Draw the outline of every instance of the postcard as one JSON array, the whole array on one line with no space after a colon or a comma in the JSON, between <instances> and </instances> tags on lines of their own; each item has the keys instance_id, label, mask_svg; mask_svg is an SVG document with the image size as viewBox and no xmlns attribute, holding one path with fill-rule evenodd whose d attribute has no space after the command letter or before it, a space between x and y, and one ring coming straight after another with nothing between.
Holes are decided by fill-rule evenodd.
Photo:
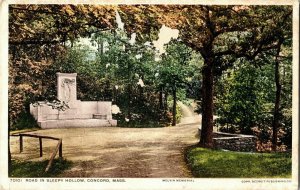
<instances>
[{"instance_id":1,"label":"postcard","mask_svg":"<svg viewBox=\"0 0 300 190\"><path fill-rule=\"evenodd\" d=\"M295 0L279 1L188 1L142 1L138 0L124 1L83 1L71 0L59 2L47 0L37 1L3 0L1 4L1 66L0 99L1 105L0 158L0 189L153 189L282 189L295 190L299 188L298 139L299 133L299 2Z\"/></svg>"}]
</instances>

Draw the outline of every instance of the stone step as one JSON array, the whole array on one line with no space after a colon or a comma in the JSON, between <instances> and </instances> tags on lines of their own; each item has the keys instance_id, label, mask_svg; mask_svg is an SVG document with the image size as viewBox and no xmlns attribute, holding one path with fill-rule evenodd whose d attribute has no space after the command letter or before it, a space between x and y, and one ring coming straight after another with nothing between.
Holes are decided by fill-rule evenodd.
<instances>
[{"instance_id":1,"label":"stone step","mask_svg":"<svg viewBox=\"0 0 300 190\"><path fill-rule=\"evenodd\" d=\"M93 119L102 119L107 120L107 115L99 114L93 114Z\"/></svg>"},{"instance_id":2,"label":"stone step","mask_svg":"<svg viewBox=\"0 0 300 190\"><path fill-rule=\"evenodd\" d=\"M111 125L110 121L102 119L68 119L66 120L49 120L38 122L39 126L42 128L62 128L67 127L65 128L74 127L105 127L112 126L112 123Z\"/></svg>"}]
</instances>

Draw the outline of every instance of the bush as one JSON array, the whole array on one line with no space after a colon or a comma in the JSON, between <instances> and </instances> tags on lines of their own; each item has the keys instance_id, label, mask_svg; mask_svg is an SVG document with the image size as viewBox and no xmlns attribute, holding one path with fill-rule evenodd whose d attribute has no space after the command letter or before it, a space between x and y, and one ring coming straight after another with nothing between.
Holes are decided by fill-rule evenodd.
<instances>
[{"instance_id":1,"label":"bush","mask_svg":"<svg viewBox=\"0 0 300 190\"><path fill-rule=\"evenodd\" d=\"M131 101L129 104L128 97L128 93L119 93L116 100L115 104L120 108L121 113L117 114L113 116L118 122L118 126L123 127L160 127L169 126L172 120L172 115L169 107L165 110L160 108L159 101L159 97L157 93L153 93L151 89L146 89L142 94L137 91L132 91L131 97ZM181 111L179 106L177 106L177 121L179 121L181 117ZM129 118L129 113L130 115L131 118Z\"/></svg>"},{"instance_id":2,"label":"bush","mask_svg":"<svg viewBox=\"0 0 300 190\"><path fill-rule=\"evenodd\" d=\"M177 103L176 108L176 123L179 123L182 117L182 111L179 105Z\"/></svg>"},{"instance_id":3,"label":"bush","mask_svg":"<svg viewBox=\"0 0 300 190\"><path fill-rule=\"evenodd\" d=\"M292 147L292 109L284 109L282 110L283 114L282 125L282 129L285 133L284 136L280 137L280 141L282 142L290 148Z\"/></svg>"},{"instance_id":4,"label":"bush","mask_svg":"<svg viewBox=\"0 0 300 190\"><path fill-rule=\"evenodd\" d=\"M229 133L237 133L238 130L237 127L234 126L229 124L225 124L227 125L223 125L218 128L219 131ZM220 123L218 122L220 118L217 118L216 121L217 125L218 124Z\"/></svg>"},{"instance_id":5,"label":"bush","mask_svg":"<svg viewBox=\"0 0 300 190\"><path fill-rule=\"evenodd\" d=\"M22 111L24 112L21 112L17 120L16 120L12 126L11 130L18 130L34 128L39 128L39 127L36 121L32 115L28 112Z\"/></svg>"}]
</instances>

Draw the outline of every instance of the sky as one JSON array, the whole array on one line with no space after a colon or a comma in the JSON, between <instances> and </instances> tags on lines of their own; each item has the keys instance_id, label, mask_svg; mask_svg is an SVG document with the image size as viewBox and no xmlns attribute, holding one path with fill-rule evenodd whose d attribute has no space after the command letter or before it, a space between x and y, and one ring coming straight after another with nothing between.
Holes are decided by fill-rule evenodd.
<instances>
[{"instance_id":1,"label":"sky","mask_svg":"<svg viewBox=\"0 0 300 190\"><path fill-rule=\"evenodd\" d=\"M178 38L179 32L177 29L172 29L163 25L160 30L158 37L159 37L158 40L154 41L153 42L154 46L158 51L158 56L165 52L164 48L164 44L167 44L173 37L174 39ZM96 51L97 49L97 47L92 45L89 38L82 38L79 40L79 44L86 45L90 47L91 49ZM116 21L119 29L124 30L124 25L118 12L116 10ZM129 41L130 44L134 44L135 42L136 35L134 32L131 36L131 38Z\"/></svg>"},{"instance_id":2,"label":"sky","mask_svg":"<svg viewBox=\"0 0 300 190\"><path fill-rule=\"evenodd\" d=\"M157 41L153 41L154 46L159 52L159 54L161 54L165 52L164 47L163 49L164 44L167 44L173 37L174 39L178 38L179 32L177 29L172 29L163 25L160 30L158 37L159 35L159 37ZM124 23L123 23L119 14L117 10L116 12L116 21L119 29L124 30ZM131 36L130 44L131 42L131 44L135 43L136 34L134 32Z\"/></svg>"},{"instance_id":3,"label":"sky","mask_svg":"<svg viewBox=\"0 0 300 190\"><path fill-rule=\"evenodd\" d=\"M174 39L178 38L179 32L177 29L172 29L163 25L160 30L159 37L160 38L156 41L153 41L153 43L157 50L159 50L159 54L161 54L165 52L164 47L163 49L164 44L167 44L173 37Z\"/></svg>"}]
</instances>

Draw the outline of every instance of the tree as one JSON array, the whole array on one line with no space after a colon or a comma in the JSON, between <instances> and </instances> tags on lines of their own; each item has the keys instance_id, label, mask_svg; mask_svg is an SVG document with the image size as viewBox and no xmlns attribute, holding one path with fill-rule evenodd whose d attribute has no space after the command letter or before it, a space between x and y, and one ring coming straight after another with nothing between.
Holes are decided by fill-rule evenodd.
<instances>
[{"instance_id":1,"label":"tree","mask_svg":"<svg viewBox=\"0 0 300 190\"><path fill-rule=\"evenodd\" d=\"M9 65L10 69L9 82L9 112L8 135L8 145L10 140L9 133L11 127L14 123L21 112L25 109L25 105L30 105L27 103L36 101L40 97L47 99L52 97L41 95L47 95L45 87L46 86L45 75L45 68L52 63L59 54L64 52L64 46L67 41L72 41L81 36L87 36L92 32L91 28L99 30L106 30L114 27L114 18L115 12L113 6L94 6L82 5L78 6L70 5L9 5ZM10 149L8 146L9 168L11 162Z\"/></svg>"},{"instance_id":2,"label":"tree","mask_svg":"<svg viewBox=\"0 0 300 190\"><path fill-rule=\"evenodd\" d=\"M124 5L116 7L112 6L64 5L47 5L43 6L33 5L12 5L10 8L10 35L9 40L10 46L10 54L13 55L13 60L19 57L26 48L32 50L35 46L37 51L26 52L26 54L32 56L42 48L46 54L53 51L54 47L59 47L67 41L72 41L81 36L88 36L97 31L102 30L108 30L116 26L115 19L115 10L119 11L125 26L128 36L136 32L138 41L144 41L156 39L159 29L163 24L169 27L178 29L180 32L180 37L185 44L201 54L204 60L204 65L202 71L202 125L200 145L206 147L212 147L213 111L214 105L213 101L214 77L217 71L221 71L231 66L237 58L244 57L249 60L255 60L262 52L277 48L276 44L277 38L275 34L279 25L284 18L290 19L291 11L291 6L216 6L194 5L152 5L154 6L142 5L131 6Z\"/></svg>"},{"instance_id":3,"label":"tree","mask_svg":"<svg viewBox=\"0 0 300 190\"><path fill-rule=\"evenodd\" d=\"M97 55L97 62L103 66L102 70L106 73L103 77L111 84L112 90L117 86L115 97L118 97L118 101L116 101L121 107L123 111L124 116L131 124L134 120L132 115L140 115L145 113L136 113L142 111L138 107L147 102L148 100L144 99L144 95L145 89L151 87L151 75L154 75L152 68L154 61L154 51L151 47L147 47L142 44L129 42L131 39L126 36L123 31L117 29L117 32L108 36L103 39L107 44L106 51L102 54Z\"/></svg>"},{"instance_id":4,"label":"tree","mask_svg":"<svg viewBox=\"0 0 300 190\"><path fill-rule=\"evenodd\" d=\"M279 56L280 56L282 46L284 42L290 44L288 45L292 45L288 42L291 41L292 36L291 31L291 17L291 11L290 14L285 17L280 19L280 23L277 24L279 24L277 33L278 37L277 48L276 47L275 61L274 59L275 65L274 71L275 73L276 95L274 109L274 116L272 125L273 129L272 144L272 150L275 151L277 150L277 137L280 119L280 109L281 111L280 105L282 88L279 68L280 60Z\"/></svg>"},{"instance_id":5,"label":"tree","mask_svg":"<svg viewBox=\"0 0 300 190\"><path fill-rule=\"evenodd\" d=\"M80 37L90 35L96 31L107 30L114 28L116 24L115 21L115 6L105 6L97 5L93 6L85 5L16 5L9 5L9 18L10 32L9 41L10 45L44 45L64 43L68 41L72 41Z\"/></svg>"},{"instance_id":6,"label":"tree","mask_svg":"<svg viewBox=\"0 0 300 190\"><path fill-rule=\"evenodd\" d=\"M44 84L41 77L45 77L44 73L48 65L54 62L56 57L64 53L67 41L72 43L76 38L87 36L96 31L109 30L115 26L115 9L113 6L63 5L9 5L9 44L10 66L11 70L16 70L20 71L11 73L9 87L11 93L20 87L25 87L19 91L27 92L28 95L19 97L20 102L17 105L15 100L11 99L10 112L11 122L15 121L15 117L24 109L24 101L31 102L36 100L36 94L46 94L42 93Z\"/></svg>"},{"instance_id":7,"label":"tree","mask_svg":"<svg viewBox=\"0 0 300 190\"><path fill-rule=\"evenodd\" d=\"M169 89L173 97L172 115L173 117L172 121L172 125L175 126L176 124L176 108L177 102L178 96L177 98L177 93L180 89L184 89L187 85L189 77L192 77L194 68L190 64L192 50L177 40L173 40L166 45L166 53L162 55L162 60L159 69L159 74L160 86L167 90Z\"/></svg>"},{"instance_id":8,"label":"tree","mask_svg":"<svg viewBox=\"0 0 300 190\"><path fill-rule=\"evenodd\" d=\"M274 102L273 116L272 123L272 147L274 151L276 151L278 136L277 138L278 131L281 125L281 120L283 119L281 111L282 107L280 105L281 94L282 89L280 73L280 67L279 63L282 62L289 66L291 57L290 53L291 51L291 33L292 29L291 18L292 10L287 10L285 14L277 14L277 11L282 11L282 7L272 7L272 9L269 9L269 14L273 15L273 19L270 19L271 25L264 25L264 31L261 35L264 40L271 40L272 44L273 45L256 55L255 59L251 61L254 66L259 67L257 66L266 68L264 65L268 64L274 66L271 76L275 79L269 77L269 80L274 82L275 90L273 94L269 97L268 103L271 104L270 97L272 97ZM260 83L261 83L259 78L254 79ZM291 90L289 92L285 94L291 94ZM228 122L234 123L232 120ZM267 92L262 93L267 95ZM286 66L280 66L285 68ZM285 108L289 109L288 107ZM259 91L262 92L262 90ZM255 104L257 103L253 102Z\"/></svg>"},{"instance_id":9,"label":"tree","mask_svg":"<svg viewBox=\"0 0 300 190\"><path fill-rule=\"evenodd\" d=\"M258 69L253 63L243 60L239 60L236 67L227 70L216 83L216 112L219 117L216 121L223 128L227 125L227 131L234 132L240 131L238 132L245 134L252 134L252 128L257 127L264 130L267 129L270 124L272 116L272 100L273 102L275 92L273 82L274 74L271 65L265 65ZM246 63L239 63L244 62Z\"/></svg>"},{"instance_id":10,"label":"tree","mask_svg":"<svg viewBox=\"0 0 300 190\"><path fill-rule=\"evenodd\" d=\"M290 45L289 41L291 40L291 34L287 34L284 36L282 32L278 37L277 47L274 51L273 59L274 60L265 58L264 60L266 60L270 65L270 63L274 65L274 75L275 87L276 91L275 96L273 116L272 125L272 150L275 151L277 150L278 140L278 131L281 125L282 115L282 110L284 106L281 106L282 86L281 76L280 71L280 62L282 63L291 62L291 58L290 54L291 50L283 45L283 43ZM287 94L291 94L291 89L290 89ZM282 49L286 49L283 52ZM290 107L286 107L290 109L292 108ZM285 56L280 56L283 55Z\"/></svg>"},{"instance_id":11,"label":"tree","mask_svg":"<svg viewBox=\"0 0 300 190\"><path fill-rule=\"evenodd\" d=\"M225 58L229 58L228 65L232 64L236 58L244 57L250 60L256 58L261 52L275 48L277 47L273 44L276 40L270 31L279 24L274 15L275 14L281 17L285 17L285 15L289 15L291 11L291 7L285 6L230 6L178 5L169 5L149 6L139 5L134 7L128 6L121 6L122 14L125 21L132 24L125 25L129 33L134 31L145 38L151 38L151 35L142 35L147 31L149 32L156 29L159 24L164 24L172 28L177 28L180 32L180 37L183 42L201 54L204 60L204 65L202 71L202 125L200 145L206 147L213 147L212 139L213 125L213 92L214 80L213 82L214 70L217 67L223 67L222 62ZM132 16L139 13L137 18ZM238 38L233 42L232 37Z\"/></svg>"}]
</instances>

